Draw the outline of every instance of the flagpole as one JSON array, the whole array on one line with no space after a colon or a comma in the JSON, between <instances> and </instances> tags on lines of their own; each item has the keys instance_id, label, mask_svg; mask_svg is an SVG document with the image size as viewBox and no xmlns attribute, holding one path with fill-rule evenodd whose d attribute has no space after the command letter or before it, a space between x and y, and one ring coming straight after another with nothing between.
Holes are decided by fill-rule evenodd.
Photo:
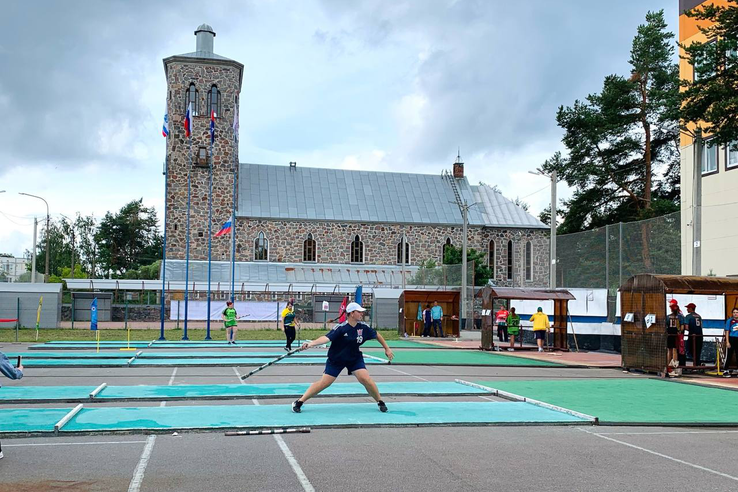
<instances>
[{"instance_id":1,"label":"flagpole","mask_svg":"<svg viewBox=\"0 0 738 492\"><path fill-rule=\"evenodd\" d=\"M190 240L190 217L191 185L192 155L192 137L190 135L189 140L189 161L187 193L186 231L186 261L185 284L185 290L184 301L185 305L184 312L184 330L182 340L189 340L187 335L188 331L188 319L189 275L189 262ZM190 134L193 131L190 128Z\"/></svg>"},{"instance_id":2,"label":"flagpole","mask_svg":"<svg viewBox=\"0 0 738 492\"><path fill-rule=\"evenodd\" d=\"M213 154L214 132L213 114L211 109L211 127L209 175L209 189L208 212L208 282L207 305L206 335L205 340L211 340L210 329L211 331L211 319L211 267L212 245L212 197L213 175Z\"/></svg>"},{"instance_id":3,"label":"flagpole","mask_svg":"<svg viewBox=\"0 0 738 492\"><path fill-rule=\"evenodd\" d=\"M159 340L166 340L164 332L165 322L165 304L166 272L166 250L167 228L167 213L168 191L168 134L166 138L164 171L165 189L164 214L164 228L162 256L162 285L160 307L160 336Z\"/></svg>"},{"instance_id":4,"label":"flagpole","mask_svg":"<svg viewBox=\"0 0 738 492\"><path fill-rule=\"evenodd\" d=\"M238 131L239 127L238 116L238 103L236 99L236 105L234 111L234 118L233 129L234 133L233 164L233 198L231 224L231 236L232 241L231 254L231 293L230 297L232 302L235 302L235 269L236 227L236 218L235 214L236 206L237 178L237 171L238 163L237 159L238 141Z\"/></svg>"}]
</instances>

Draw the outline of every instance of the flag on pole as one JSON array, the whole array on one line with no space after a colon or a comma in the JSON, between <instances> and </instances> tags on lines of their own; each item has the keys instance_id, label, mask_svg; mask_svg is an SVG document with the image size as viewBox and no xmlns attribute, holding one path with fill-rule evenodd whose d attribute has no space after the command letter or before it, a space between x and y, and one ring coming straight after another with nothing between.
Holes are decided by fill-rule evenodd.
<instances>
[{"instance_id":1,"label":"flag on pole","mask_svg":"<svg viewBox=\"0 0 738 492\"><path fill-rule=\"evenodd\" d=\"M184 121L185 136L188 138L191 137L193 125L192 127L192 103L190 102L188 106Z\"/></svg>"},{"instance_id":2,"label":"flag on pole","mask_svg":"<svg viewBox=\"0 0 738 492\"><path fill-rule=\"evenodd\" d=\"M215 123L216 113L212 110L211 109L210 128L210 136L211 146L214 142L215 138Z\"/></svg>"},{"instance_id":3,"label":"flag on pole","mask_svg":"<svg viewBox=\"0 0 738 492\"><path fill-rule=\"evenodd\" d=\"M168 113L166 109L165 107L165 109L164 120L162 130L162 136L164 137L168 137L169 133Z\"/></svg>"},{"instance_id":4,"label":"flag on pole","mask_svg":"<svg viewBox=\"0 0 738 492\"><path fill-rule=\"evenodd\" d=\"M36 330L38 330L40 326L40 320L42 305L43 300L43 296L41 296L39 300L38 309L37 308L37 313Z\"/></svg>"},{"instance_id":5,"label":"flag on pole","mask_svg":"<svg viewBox=\"0 0 738 492\"><path fill-rule=\"evenodd\" d=\"M422 321L423 319L421 303L419 301L418 307L417 320L418 320Z\"/></svg>"},{"instance_id":6,"label":"flag on pole","mask_svg":"<svg viewBox=\"0 0 738 492\"><path fill-rule=\"evenodd\" d=\"M343 300L341 305L339 309L339 323L344 323L346 320L346 309L348 302L348 296L345 296Z\"/></svg>"},{"instance_id":7,"label":"flag on pole","mask_svg":"<svg viewBox=\"0 0 738 492\"><path fill-rule=\"evenodd\" d=\"M235 141L238 141L239 123L238 109L238 105L236 104L234 108L234 120L233 125L234 137Z\"/></svg>"},{"instance_id":8,"label":"flag on pole","mask_svg":"<svg viewBox=\"0 0 738 492\"><path fill-rule=\"evenodd\" d=\"M362 303L362 291L363 293L362 286L360 285L358 286L357 287L355 293L355 302L359 304L360 306Z\"/></svg>"},{"instance_id":9,"label":"flag on pole","mask_svg":"<svg viewBox=\"0 0 738 492\"><path fill-rule=\"evenodd\" d=\"M228 220L223 226L214 236L215 237L219 237L223 236L227 234L231 231L231 220Z\"/></svg>"},{"instance_id":10,"label":"flag on pole","mask_svg":"<svg viewBox=\"0 0 738 492\"><path fill-rule=\"evenodd\" d=\"M91 305L90 312L91 310L90 316L91 314L91 325L90 329L93 331L97 331L98 327L98 321L97 302L97 298L94 298Z\"/></svg>"}]
</instances>

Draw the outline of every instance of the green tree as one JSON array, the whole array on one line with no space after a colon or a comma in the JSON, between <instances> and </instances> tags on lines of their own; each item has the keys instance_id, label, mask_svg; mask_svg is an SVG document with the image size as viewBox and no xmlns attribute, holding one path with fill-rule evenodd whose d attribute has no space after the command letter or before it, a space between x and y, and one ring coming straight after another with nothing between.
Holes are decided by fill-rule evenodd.
<instances>
[{"instance_id":1,"label":"green tree","mask_svg":"<svg viewBox=\"0 0 738 492\"><path fill-rule=\"evenodd\" d=\"M680 45L684 51L684 57L694 68L694 80L682 80L684 103L682 109L683 124L693 123L689 128L698 128L704 133L711 135L714 143L722 145L731 145L734 149L738 148L738 69L738 0L728 0L728 6L721 6L705 3L687 12L687 16L703 21L708 21L712 26L699 28L707 38L707 42L695 42L688 45Z\"/></svg>"},{"instance_id":2,"label":"green tree","mask_svg":"<svg viewBox=\"0 0 738 492\"><path fill-rule=\"evenodd\" d=\"M578 232L616 222L625 222L653 217L658 213L669 213L678 209L678 174L679 161L678 146L680 101L678 67L674 60L673 34L668 31L663 11L647 13L645 24L639 26L632 44L630 60L631 71L630 76L610 75L605 78L601 93L588 95L585 101L576 100L572 107L560 107L557 116L557 122L564 131L563 141L568 152L566 157L559 153L544 162L542 169L547 173L554 171L575 190L571 199L564 201L560 212L565 219L558 229L560 233ZM649 228L644 222L642 248L642 256L646 265L650 265Z\"/></svg>"},{"instance_id":3,"label":"green tree","mask_svg":"<svg viewBox=\"0 0 738 492\"><path fill-rule=\"evenodd\" d=\"M101 221L95 237L99 250L100 264L104 272L110 270L117 276L121 276L130 270L136 270L142 265L149 265L161 256L162 238L158 230L156 212L153 207L144 207L142 198L124 205L119 212L115 213L108 212Z\"/></svg>"},{"instance_id":4,"label":"green tree","mask_svg":"<svg viewBox=\"0 0 738 492\"><path fill-rule=\"evenodd\" d=\"M484 252L477 251L473 248L467 248L467 261L469 265L473 261L474 269L474 285L479 286L487 285L489 279L493 277L493 272L487 265ZM448 265L458 265L462 263L463 255L462 248L449 245L445 251L443 264ZM457 276L461 277L461 271Z\"/></svg>"}]
</instances>

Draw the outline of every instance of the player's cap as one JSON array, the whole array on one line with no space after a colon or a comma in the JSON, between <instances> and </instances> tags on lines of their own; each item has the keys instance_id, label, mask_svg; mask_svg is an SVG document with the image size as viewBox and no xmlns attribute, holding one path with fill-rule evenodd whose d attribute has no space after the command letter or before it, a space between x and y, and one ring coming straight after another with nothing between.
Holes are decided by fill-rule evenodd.
<instances>
[{"instance_id":1,"label":"player's cap","mask_svg":"<svg viewBox=\"0 0 738 492\"><path fill-rule=\"evenodd\" d=\"M685 306L685 307L691 309L696 309L696 305L694 303L690 303Z\"/></svg>"},{"instance_id":2,"label":"player's cap","mask_svg":"<svg viewBox=\"0 0 738 492\"><path fill-rule=\"evenodd\" d=\"M358 311L363 312L367 310L362 307L358 303L354 302L350 302L346 308L346 313L350 313L354 311Z\"/></svg>"}]
</instances>

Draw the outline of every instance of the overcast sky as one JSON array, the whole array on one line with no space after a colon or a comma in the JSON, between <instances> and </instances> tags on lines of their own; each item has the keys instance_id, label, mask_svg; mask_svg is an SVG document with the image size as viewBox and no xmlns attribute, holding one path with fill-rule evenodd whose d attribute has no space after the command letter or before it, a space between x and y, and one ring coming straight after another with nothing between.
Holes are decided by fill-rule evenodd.
<instances>
[{"instance_id":1,"label":"overcast sky","mask_svg":"<svg viewBox=\"0 0 738 492\"><path fill-rule=\"evenodd\" d=\"M94 214L97 219L136 198L156 207L162 218L164 186L162 171L165 147L161 134L166 88L162 58L195 50L195 28L205 22L216 30L214 52L245 64L240 110L240 162L323 167L436 174L451 167L459 147L470 183L496 184L508 198L523 197L536 215L549 203L547 179L527 174L562 146L555 110L600 89L605 75L626 72L632 38L648 10L664 10L674 33L678 23L678 0L530 0L514 2L498 0L382 0L228 1L212 2L7 0L0 23L0 171L0 201L0 251L20 255L32 245L33 217L46 217L42 201L17 194L23 192L43 196L49 203L52 217ZM559 196L568 194L562 183Z\"/></svg>"}]
</instances>

